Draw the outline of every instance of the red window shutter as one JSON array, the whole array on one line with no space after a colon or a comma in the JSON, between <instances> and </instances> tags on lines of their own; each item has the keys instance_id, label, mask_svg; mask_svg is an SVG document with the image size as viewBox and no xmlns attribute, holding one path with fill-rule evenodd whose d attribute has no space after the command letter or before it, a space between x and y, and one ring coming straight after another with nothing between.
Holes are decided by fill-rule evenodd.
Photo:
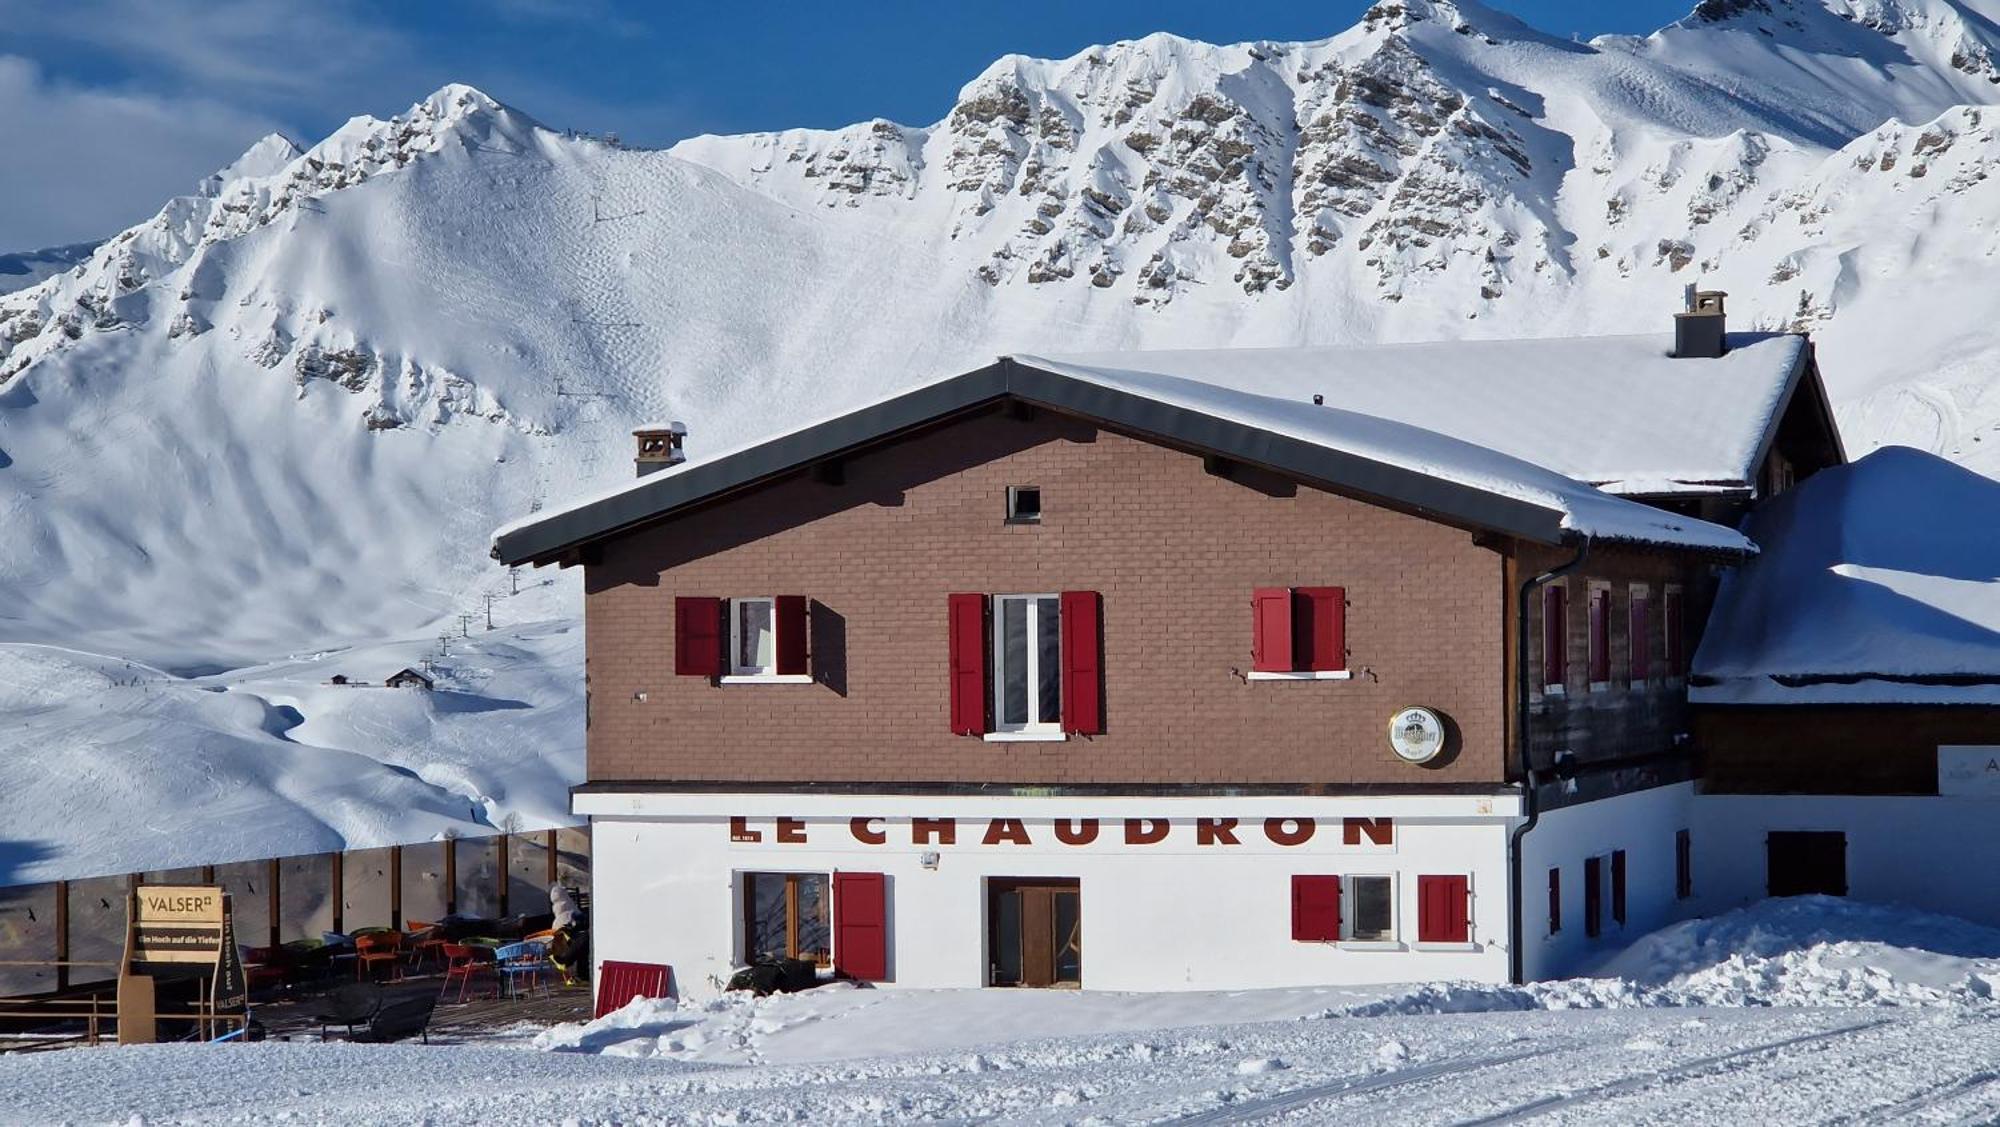
<instances>
[{"instance_id":1,"label":"red window shutter","mask_svg":"<svg viewBox=\"0 0 2000 1127\"><path fill-rule=\"evenodd\" d=\"M987 597L982 594L951 594L948 601L951 730L954 734L977 735L987 732Z\"/></svg>"},{"instance_id":2,"label":"red window shutter","mask_svg":"<svg viewBox=\"0 0 2000 1127\"><path fill-rule=\"evenodd\" d=\"M1584 860L1584 929L1587 937L1598 937L1602 928L1602 862L1600 858L1592 857Z\"/></svg>"},{"instance_id":3,"label":"red window shutter","mask_svg":"<svg viewBox=\"0 0 2000 1127\"><path fill-rule=\"evenodd\" d=\"M1560 932L1562 924L1562 904L1560 870L1552 866L1548 875L1548 930L1551 935Z\"/></svg>"},{"instance_id":4,"label":"red window shutter","mask_svg":"<svg viewBox=\"0 0 2000 1127\"><path fill-rule=\"evenodd\" d=\"M1560 686L1566 682L1567 639L1565 590L1559 583L1544 587L1543 628L1543 682L1545 686Z\"/></svg>"},{"instance_id":5,"label":"red window shutter","mask_svg":"<svg viewBox=\"0 0 2000 1127\"><path fill-rule=\"evenodd\" d=\"M1629 680L1634 683L1643 683L1650 678L1651 622L1650 613L1650 597L1646 594L1635 592L1630 597L1628 614L1629 660Z\"/></svg>"},{"instance_id":6,"label":"red window shutter","mask_svg":"<svg viewBox=\"0 0 2000 1127\"><path fill-rule=\"evenodd\" d=\"M1340 937L1340 877L1328 875L1293 875L1292 880L1292 936L1295 941L1337 941Z\"/></svg>"},{"instance_id":7,"label":"red window shutter","mask_svg":"<svg viewBox=\"0 0 2000 1127\"><path fill-rule=\"evenodd\" d=\"M1590 591L1588 604L1589 632L1588 676L1591 683L1608 683L1610 679L1610 618L1611 598L1608 588L1597 588Z\"/></svg>"},{"instance_id":8,"label":"red window shutter","mask_svg":"<svg viewBox=\"0 0 2000 1127\"><path fill-rule=\"evenodd\" d=\"M1626 854L1624 850L1615 850L1611 856L1611 917L1622 926L1626 921Z\"/></svg>"},{"instance_id":9,"label":"red window shutter","mask_svg":"<svg viewBox=\"0 0 2000 1127\"><path fill-rule=\"evenodd\" d=\"M1345 668L1344 637L1345 593L1342 587L1309 587L1297 589L1297 600L1303 610L1304 629L1295 633L1295 659L1299 668L1314 671L1337 671Z\"/></svg>"},{"instance_id":10,"label":"red window shutter","mask_svg":"<svg viewBox=\"0 0 2000 1127\"><path fill-rule=\"evenodd\" d=\"M1296 669L1293 639L1292 593L1290 588L1257 588L1253 593L1253 670L1267 672L1288 672Z\"/></svg>"},{"instance_id":11,"label":"red window shutter","mask_svg":"<svg viewBox=\"0 0 2000 1127\"><path fill-rule=\"evenodd\" d=\"M776 658L776 672L782 675L802 675L808 672L807 631L807 600L805 596L775 596Z\"/></svg>"},{"instance_id":12,"label":"red window shutter","mask_svg":"<svg viewBox=\"0 0 2000 1127\"><path fill-rule=\"evenodd\" d=\"M1462 875L1423 875L1418 878L1419 909L1418 936L1420 942L1443 943L1462 943L1469 941L1469 923L1467 906L1468 878Z\"/></svg>"},{"instance_id":13,"label":"red window shutter","mask_svg":"<svg viewBox=\"0 0 2000 1127\"><path fill-rule=\"evenodd\" d=\"M837 974L863 981L882 981L888 979L886 874L866 872L836 872L833 877L834 943L834 965Z\"/></svg>"},{"instance_id":14,"label":"red window shutter","mask_svg":"<svg viewBox=\"0 0 2000 1127\"><path fill-rule=\"evenodd\" d=\"M723 599L703 597L675 597L675 673L684 676L718 676L722 673L724 652L723 633Z\"/></svg>"},{"instance_id":15,"label":"red window shutter","mask_svg":"<svg viewBox=\"0 0 2000 1127\"><path fill-rule=\"evenodd\" d=\"M1061 704L1061 726L1066 733L1097 734L1104 732L1103 714L1101 654L1102 607L1099 592L1071 591L1060 595L1061 659L1062 663Z\"/></svg>"},{"instance_id":16,"label":"red window shutter","mask_svg":"<svg viewBox=\"0 0 2000 1127\"><path fill-rule=\"evenodd\" d=\"M1688 898L1692 895L1691 836L1689 829L1676 830L1676 897L1680 899Z\"/></svg>"},{"instance_id":17,"label":"red window shutter","mask_svg":"<svg viewBox=\"0 0 2000 1127\"><path fill-rule=\"evenodd\" d=\"M1681 592L1667 591L1663 599L1663 622L1666 670L1667 676L1674 677L1685 675L1687 669L1685 648L1683 612Z\"/></svg>"}]
</instances>

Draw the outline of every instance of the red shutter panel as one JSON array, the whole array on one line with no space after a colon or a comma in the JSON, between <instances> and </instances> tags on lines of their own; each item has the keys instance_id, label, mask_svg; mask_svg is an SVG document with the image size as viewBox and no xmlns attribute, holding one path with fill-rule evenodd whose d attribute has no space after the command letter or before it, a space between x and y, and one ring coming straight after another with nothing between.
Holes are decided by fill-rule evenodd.
<instances>
[{"instance_id":1,"label":"red shutter panel","mask_svg":"<svg viewBox=\"0 0 2000 1127\"><path fill-rule=\"evenodd\" d=\"M1601 858L1591 857L1584 860L1584 929L1587 937L1598 937L1602 928L1602 889L1603 879Z\"/></svg>"},{"instance_id":2,"label":"red shutter panel","mask_svg":"<svg viewBox=\"0 0 2000 1127\"><path fill-rule=\"evenodd\" d=\"M1544 588L1543 627L1543 686L1562 686L1566 680L1567 634L1566 625L1565 589L1557 583Z\"/></svg>"},{"instance_id":3,"label":"red shutter panel","mask_svg":"<svg viewBox=\"0 0 2000 1127\"><path fill-rule=\"evenodd\" d=\"M723 599L702 597L675 597L675 674L685 676L720 676L723 665Z\"/></svg>"},{"instance_id":4,"label":"red shutter panel","mask_svg":"<svg viewBox=\"0 0 2000 1127\"><path fill-rule=\"evenodd\" d=\"M1626 921L1626 854L1624 850L1615 850L1611 856L1611 917L1622 926Z\"/></svg>"},{"instance_id":5,"label":"red shutter panel","mask_svg":"<svg viewBox=\"0 0 2000 1127\"><path fill-rule=\"evenodd\" d=\"M1590 682L1595 684L1608 683L1610 679L1609 627L1611 600L1608 588L1599 588L1590 591L1588 598L1589 632L1588 675Z\"/></svg>"},{"instance_id":6,"label":"red shutter panel","mask_svg":"<svg viewBox=\"0 0 2000 1127\"><path fill-rule=\"evenodd\" d=\"M1468 878L1461 875L1423 875L1418 878L1419 906L1419 942L1444 943L1462 943L1469 941L1469 921L1467 913Z\"/></svg>"},{"instance_id":7,"label":"red shutter panel","mask_svg":"<svg viewBox=\"0 0 2000 1127\"><path fill-rule=\"evenodd\" d=\"M1562 903L1560 869L1551 867L1548 876L1548 932L1552 935L1560 932L1562 924Z\"/></svg>"},{"instance_id":8,"label":"red shutter panel","mask_svg":"<svg viewBox=\"0 0 2000 1127\"><path fill-rule=\"evenodd\" d=\"M1295 669L1292 623L1292 593L1290 588L1257 588L1253 593L1253 670L1265 672L1287 672Z\"/></svg>"},{"instance_id":9,"label":"red shutter panel","mask_svg":"<svg viewBox=\"0 0 2000 1127\"><path fill-rule=\"evenodd\" d=\"M775 596L776 654L776 672L781 675L803 675L808 672L807 629L807 599L803 596Z\"/></svg>"},{"instance_id":10,"label":"red shutter panel","mask_svg":"<svg viewBox=\"0 0 2000 1127\"><path fill-rule=\"evenodd\" d=\"M1299 669L1314 671L1337 671L1345 668L1344 630L1345 594L1342 587L1311 587L1298 589L1296 597L1305 610L1306 628L1295 635L1295 660Z\"/></svg>"},{"instance_id":11,"label":"red shutter panel","mask_svg":"<svg viewBox=\"0 0 2000 1127\"><path fill-rule=\"evenodd\" d=\"M1670 677L1684 676L1687 668L1686 662L1682 594L1676 591L1667 591L1663 598L1663 623L1666 675Z\"/></svg>"},{"instance_id":12,"label":"red shutter panel","mask_svg":"<svg viewBox=\"0 0 2000 1127\"><path fill-rule=\"evenodd\" d=\"M1103 719L1101 641L1102 615L1101 598L1098 592L1070 591L1060 595L1060 643L1062 667L1061 699L1061 726L1066 733L1097 734L1104 732Z\"/></svg>"},{"instance_id":13,"label":"red shutter panel","mask_svg":"<svg viewBox=\"0 0 2000 1127\"><path fill-rule=\"evenodd\" d=\"M882 981L888 978L886 895L886 874L865 872L835 872L833 876L834 942L834 962L836 973L849 978L866 981Z\"/></svg>"},{"instance_id":14,"label":"red shutter panel","mask_svg":"<svg viewBox=\"0 0 2000 1127\"><path fill-rule=\"evenodd\" d=\"M1628 614L1630 681L1636 684L1646 682L1650 676L1651 621L1650 616L1650 595L1634 592L1630 598Z\"/></svg>"},{"instance_id":15,"label":"red shutter panel","mask_svg":"<svg viewBox=\"0 0 2000 1127\"><path fill-rule=\"evenodd\" d=\"M1294 875L1292 879L1293 937L1294 941L1337 941L1340 937L1340 877L1325 875Z\"/></svg>"},{"instance_id":16,"label":"red shutter panel","mask_svg":"<svg viewBox=\"0 0 2000 1127\"><path fill-rule=\"evenodd\" d=\"M954 734L978 735L987 732L987 644L986 637L987 597L981 594L951 594L948 601L951 730Z\"/></svg>"}]
</instances>

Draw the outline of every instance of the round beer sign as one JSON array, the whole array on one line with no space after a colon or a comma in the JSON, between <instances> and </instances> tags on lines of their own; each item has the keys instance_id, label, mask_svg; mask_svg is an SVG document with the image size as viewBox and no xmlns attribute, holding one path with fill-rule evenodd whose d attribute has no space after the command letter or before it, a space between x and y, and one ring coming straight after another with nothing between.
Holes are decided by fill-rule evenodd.
<instances>
[{"instance_id":1,"label":"round beer sign","mask_svg":"<svg viewBox=\"0 0 2000 1127\"><path fill-rule=\"evenodd\" d=\"M1390 745L1395 754L1407 762L1418 764L1427 762L1434 758L1443 750L1445 739L1445 728L1441 717L1433 710L1421 706L1402 709L1391 718L1388 732Z\"/></svg>"}]
</instances>

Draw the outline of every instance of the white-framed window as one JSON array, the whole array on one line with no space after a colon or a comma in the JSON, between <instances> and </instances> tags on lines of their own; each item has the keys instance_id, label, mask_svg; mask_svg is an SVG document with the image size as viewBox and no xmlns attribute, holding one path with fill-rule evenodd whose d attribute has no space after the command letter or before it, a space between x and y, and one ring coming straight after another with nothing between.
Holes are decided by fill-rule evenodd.
<instances>
[{"instance_id":1,"label":"white-framed window","mask_svg":"<svg viewBox=\"0 0 2000 1127\"><path fill-rule=\"evenodd\" d=\"M1042 511L1041 488L1033 486L1008 486L1006 498L1006 519L1008 523L1025 524L1040 523Z\"/></svg>"},{"instance_id":2,"label":"white-framed window","mask_svg":"<svg viewBox=\"0 0 2000 1127\"><path fill-rule=\"evenodd\" d=\"M1396 881L1392 875L1345 875L1342 880L1343 905L1341 935L1343 943L1365 946L1378 944L1391 945L1398 943Z\"/></svg>"},{"instance_id":3,"label":"white-framed window","mask_svg":"<svg viewBox=\"0 0 2000 1127\"><path fill-rule=\"evenodd\" d=\"M774 597L731 598L727 603L730 627L729 672L731 676L775 676L777 672L777 623Z\"/></svg>"},{"instance_id":4,"label":"white-framed window","mask_svg":"<svg viewBox=\"0 0 2000 1127\"><path fill-rule=\"evenodd\" d=\"M1055 594L997 595L993 600L993 673L992 682L994 729L996 733L1061 733L1061 688L1060 597Z\"/></svg>"}]
</instances>

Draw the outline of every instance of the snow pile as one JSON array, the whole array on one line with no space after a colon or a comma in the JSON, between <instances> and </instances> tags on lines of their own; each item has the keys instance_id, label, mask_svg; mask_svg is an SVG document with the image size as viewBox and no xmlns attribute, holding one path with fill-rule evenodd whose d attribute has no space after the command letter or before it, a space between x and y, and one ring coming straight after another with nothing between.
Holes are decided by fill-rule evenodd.
<instances>
[{"instance_id":1,"label":"snow pile","mask_svg":"<svg viewBox=\"0 0 2000 1127\"><path fill-rule=\"evenodd\" d=\"M1323 1013L1323 1017L1374 1017L1397 1014L1710 1006L1869 1006L2000 1007L2000 929L1905 908L1820 896L1766 900L1719 916L1675 924L1643 938L1598 967L1603 976L1512 986L1447 983L1427 984L1402 995Z\"/></svg>"},{"instance_id":2,"label":"snow pile","mask_svg":"<svg viewBox=\"0 0 2000 1127\"><path fill-rule=\"evenodd\" d=\"M1850 465L1822 472L1758 509L1750 533L1770 550L1759 561L1724 576L1711 622L1694 662L1693 700L1714 703L1906 702L2000 704L2000 483L1913 448L1885 447Z\"/></svg>"}]
</instances>

